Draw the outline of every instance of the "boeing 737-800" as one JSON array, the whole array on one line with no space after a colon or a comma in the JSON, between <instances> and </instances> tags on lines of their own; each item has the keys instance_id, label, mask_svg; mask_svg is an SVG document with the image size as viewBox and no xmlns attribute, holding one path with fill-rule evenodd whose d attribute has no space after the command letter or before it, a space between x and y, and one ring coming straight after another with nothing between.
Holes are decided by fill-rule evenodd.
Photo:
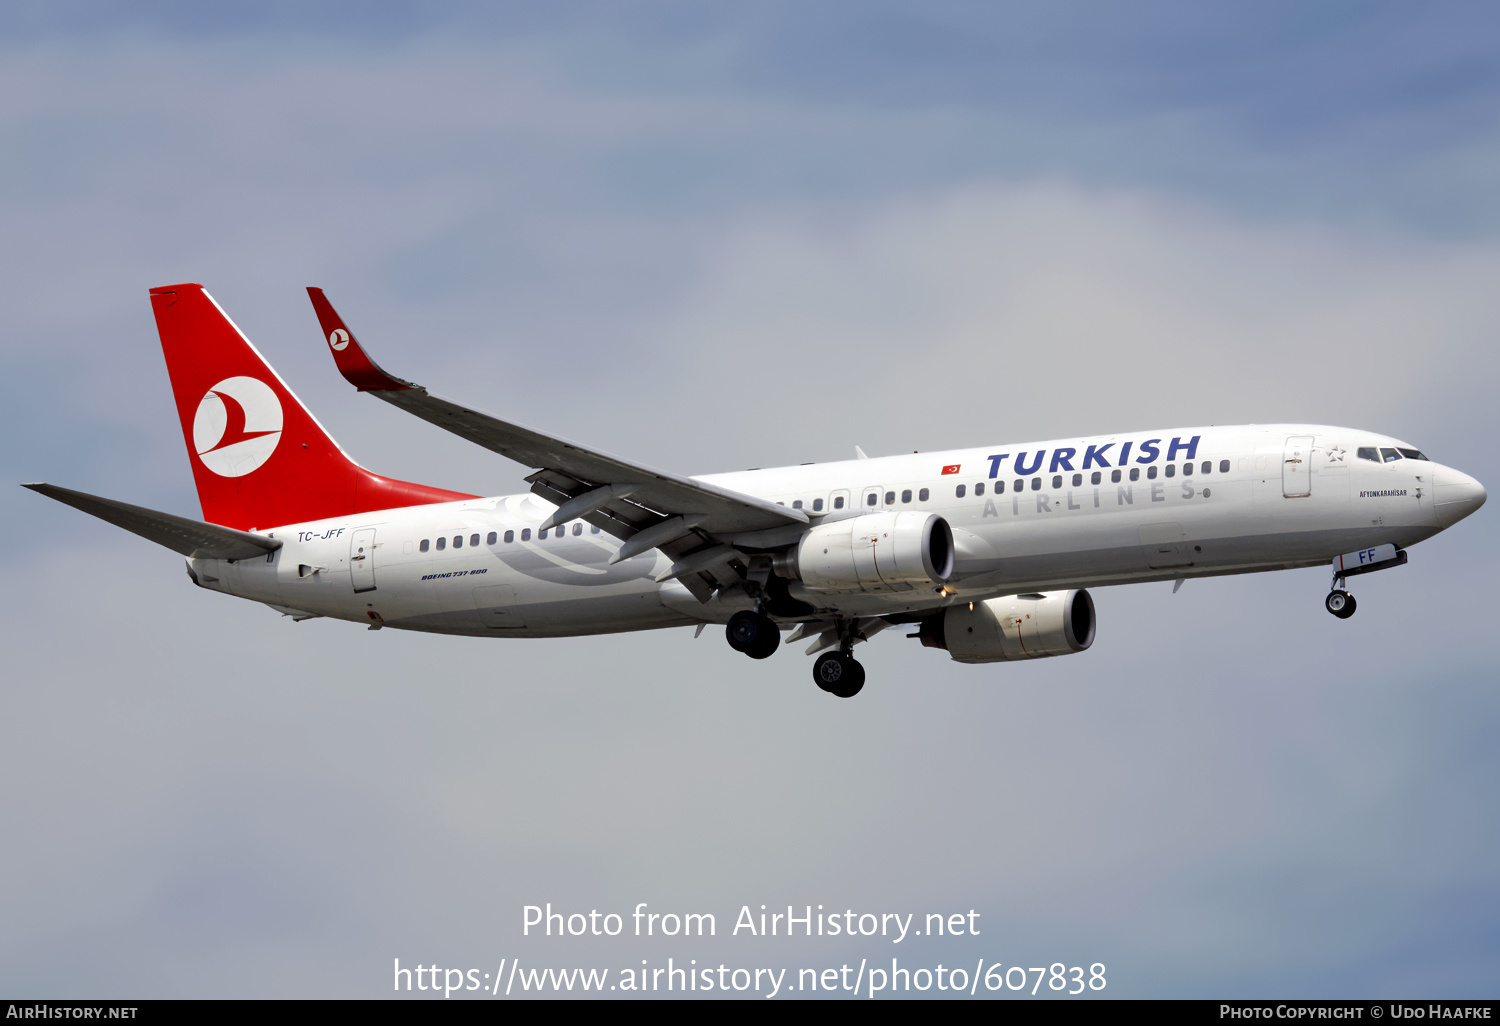
<instances>
[{"instance_id":1,"label":"boeing 737-800","mask_svg":"<svg viewBox=\"0 0 1500 1026\"><path fill-rule=\"evenodd\" d=\"M1095 639L1095 610L1086 587L1330 565L1329 612L1346 619L1356 609L1347 578L1405 564L1409 547L1457 523L1485 503L1483 486L1403 441L1364 430L1306 424L1173 428L689 477L652 468L468 409L385 372L371 359L319 289L308 290L335 366L354 387L530 468L531 493L483 498L386 478L361 468L341 450L201 285L183 284L150 290L151 300L206 523L45 484L25 486L182 553L194 585L263 603L297 621L326 616L368 626L498 638L560 637L707 624L724 625L730 646L760 660L786 642L807 639L818 687L841 698L857 694L865 679L852 648L892 625L968 664L1082 653Z\"/></svg>"}]
</instances>

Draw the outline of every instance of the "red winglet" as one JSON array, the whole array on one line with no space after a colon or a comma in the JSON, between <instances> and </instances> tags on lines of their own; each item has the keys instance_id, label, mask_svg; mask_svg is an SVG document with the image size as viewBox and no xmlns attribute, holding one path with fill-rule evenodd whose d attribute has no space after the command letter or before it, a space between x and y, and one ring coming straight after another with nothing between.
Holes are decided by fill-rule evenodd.
<instances>
[{"instance_id":1,"label":"red winglet","mask_svg":"<svg viewBox=\"0 0 1500 1026\"><path fill-rule=\"evenodd\" d=\"M419 386L392 376L381 369L366 353L326 297L321 288L307 286L307 291L338 369L344 377L360 391L408 390Z\"/></svg>"}]
</instances>

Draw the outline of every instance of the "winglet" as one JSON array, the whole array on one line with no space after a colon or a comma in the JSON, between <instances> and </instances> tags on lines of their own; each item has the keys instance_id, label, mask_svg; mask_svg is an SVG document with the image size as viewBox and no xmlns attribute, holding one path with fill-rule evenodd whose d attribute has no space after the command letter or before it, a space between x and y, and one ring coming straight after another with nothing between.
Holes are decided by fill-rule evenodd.
<instances>
[{"instance_id":1,"label":"winglet","mask_svg":"<svg viewBox=\"0 0 1500 1026\"><path fill-rule=\"evenodd\" d=\"M341 374L360 391L402 391L421 387L388 374L367 355L325 296L322 288L308 287L307 291L319 320L323 334Z\"/></svg>"}]
</instances>

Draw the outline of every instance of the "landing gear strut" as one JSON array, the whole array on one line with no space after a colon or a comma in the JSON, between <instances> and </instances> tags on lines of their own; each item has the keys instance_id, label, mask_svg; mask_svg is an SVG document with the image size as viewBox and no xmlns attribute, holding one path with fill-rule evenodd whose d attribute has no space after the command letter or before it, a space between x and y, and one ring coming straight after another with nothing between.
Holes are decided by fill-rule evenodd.
<instances>
[{"instance_id":1,"label":"landing gear strut","mask_svg":"<svg viewBox=\"0 0 1500 1026\"><path fill-rule=\"evenodd\" d=\"M731 647L756 659L764 659L774 653L780 643L780 632L775 622L763 614L742 609L731 617L726 628L726 639Z\"/></svg>"},{"instance_id":2,"label":"landing gear strut","mask_svg":"<svg viewBox=\"0 0 1500 1026\"><path fill-rule=\"evenodd\" d=\"M1347 591L1344 577L1335 571L1329 594L1325 597L1325 608L1333 615L1342 619L1346 619L1352 616L1356 610L1357 604L1353 595Z\"/></svg>"}]
</instances>

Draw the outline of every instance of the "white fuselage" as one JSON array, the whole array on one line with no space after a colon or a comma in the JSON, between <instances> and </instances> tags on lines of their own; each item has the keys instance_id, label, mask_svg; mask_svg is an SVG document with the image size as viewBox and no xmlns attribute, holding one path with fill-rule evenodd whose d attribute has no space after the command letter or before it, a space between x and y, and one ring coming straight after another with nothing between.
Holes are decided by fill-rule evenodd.
<instances>
[{"instance_id":1,"label":"white fuselage","mask_svg":"<svg viewBox=\"0 0 1500 1026\"><path fill-rule=\"evenodd\" d=\"M805 510L815 523L894 509L938 513L952 526L955 568L944 588L822 593L792 581L789 595L814 607L818 619L919 612L983 598L1077 587L1261 571L1329 563L1338 554L1385 543L1405 547L1431 536L1477 507L1485 493L1470 477L1425 459L1371 460L1357 456L1359 448L1411 448L1398 440L1359 430L1309 424L1175 429L709 475L698 479ZM678 581L654 582L671 561L655 550L609 565L622 542L579 520L540 535L538 527L556 507L531 493L403 508L261 530L284 544L266 559L188 561L201 586L272 605L295 616L319 615L381 626L476 636L568 636L724 621L752 601L736 590L702 604ZM807 527L798 525L737 542L759 550L792 544Z\"/></svg>"}]
</instances>

